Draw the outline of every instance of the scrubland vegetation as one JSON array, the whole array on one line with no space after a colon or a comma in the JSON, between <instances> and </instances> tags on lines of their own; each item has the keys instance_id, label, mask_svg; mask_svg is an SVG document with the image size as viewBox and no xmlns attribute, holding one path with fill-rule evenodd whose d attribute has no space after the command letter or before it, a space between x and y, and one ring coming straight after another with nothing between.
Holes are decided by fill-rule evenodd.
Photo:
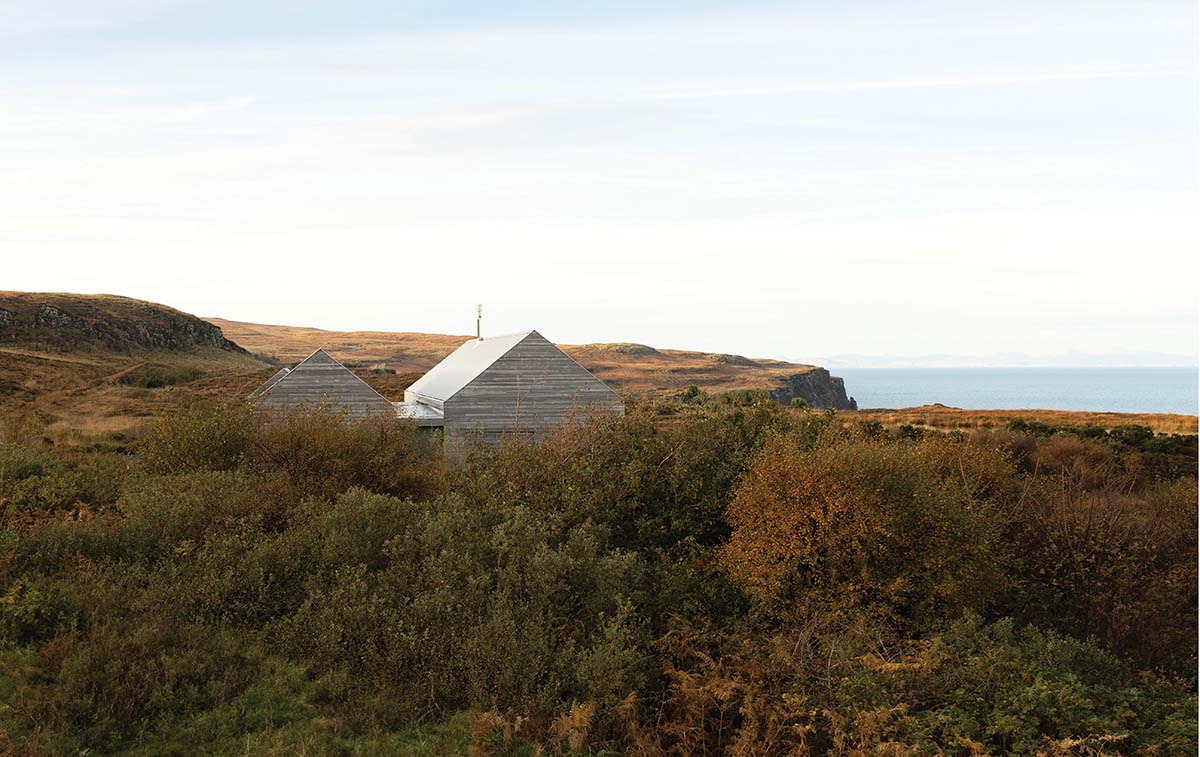
<instances>
[{"instance_id":1,"label":"scrubland vegetation","mask_svg":"<svg viewBox=\"0 0 1200 757\"><path fill-rule=\"evenodd\" d=\"M1011 424L1025 423L1036 427L1072 429L1078 431L1085 427L1109 429L1121 426L1136 426L1161 434L1197 435L1198 428L1196 415L1164 413L1133 413L1099 412L1035 409L1011 410L983 410L961 409L937 404L900 409L866 409L841 412L838 420L843 423L878 422L886 426L910 425L916 427L942 431L1007 428Z\"/></svg>"},{"instance_id":2,"label":"scrubland vegetation","mask_svg":"<svg viewBox=\"0 0 1200 757\"><path fill-rule=\"evenodd\" d=\"M1023 427L946 435L768 405L715 403L632 407L625 418L594 418L540 442L476 450L466 466L444 467L435 444L411 428L345 424L320 412L265 424L243 407L198 404L163 418L145 438L127 450L0 445L0 749L15 754L601 754L1187 754L1196 752L1196 437Z\"/></svg>"}]
</instances>

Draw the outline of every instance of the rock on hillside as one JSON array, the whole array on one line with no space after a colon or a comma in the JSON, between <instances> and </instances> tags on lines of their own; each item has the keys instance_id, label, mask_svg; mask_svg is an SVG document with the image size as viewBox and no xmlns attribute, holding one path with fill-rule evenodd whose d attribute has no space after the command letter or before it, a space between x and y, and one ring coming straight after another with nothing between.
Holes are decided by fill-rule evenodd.
<instances>
[{"instance_id":1,"label":"rock on hillside","mask_svg":"<svg viewBox=\"0 0 1200 757\"><path fill-rule=\"evenodd\" d=\"M0 292L0 347L19 347L45 352L74 352L100 350L128 354L144 351L172 351L209 348L244 354L246 350L224 337L220 328L197 317L166 306L118 296L45 293Z\"/></svg>"}]
</instances>

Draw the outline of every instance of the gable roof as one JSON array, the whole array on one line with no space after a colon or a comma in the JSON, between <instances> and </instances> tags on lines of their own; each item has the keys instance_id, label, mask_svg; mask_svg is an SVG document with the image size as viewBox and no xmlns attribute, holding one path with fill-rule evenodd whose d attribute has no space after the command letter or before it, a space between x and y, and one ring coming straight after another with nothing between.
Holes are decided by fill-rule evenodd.
<instances>
[{"instance_id":1,"label":"gable roof","mask_svg":"<svg viewBox=\"0 0 1200 757\"><path fill-rule=\"evenodd\" d=\"M250 398L267 407L286 407L330 405L341 406L354 415L394 414L393 404L322 349L318 349L286 373L280 372L260 388L261 392L254 394Z\"/></svg>"},{"instance_id":2,"label":"gable roof","mask_svg":"<svg viewBox=\"0 0 1200 757\"><path fill-rule=\"evenodd\" d=\"M518 344L536 331L532 330L467 341L406 389L406 397L410 393L421 399L429 399L443 402L452 397Z\"/></svg>"},{"instance_id":3,"label":"gable roof","mask_svg":"<svg viewBox=\"0 0 1200 757\"><path fill-rule=\"evenodd\" d=\"M248 399L254 399L266 392L278 382L282 378L290 372L290 368L282 367L266 381L252 392L248 395Z\"/></svg>"}]
</instances>

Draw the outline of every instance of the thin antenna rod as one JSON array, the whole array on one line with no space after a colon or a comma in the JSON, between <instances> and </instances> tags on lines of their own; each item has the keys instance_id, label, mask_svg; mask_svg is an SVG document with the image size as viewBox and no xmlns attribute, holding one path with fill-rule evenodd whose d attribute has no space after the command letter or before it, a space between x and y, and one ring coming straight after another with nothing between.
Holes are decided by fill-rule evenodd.
<instances>
[{"instance_id":1,"label":"thin antenna rod","mask_svg":"<svg viewBox=\"0 0 1200 757\"><path fill-rule=\"evenodd\" d=\"M482 304L476 304L477 324L477 339L481 339L481 326L482 308Z\"/></svg>"}]
</instances>

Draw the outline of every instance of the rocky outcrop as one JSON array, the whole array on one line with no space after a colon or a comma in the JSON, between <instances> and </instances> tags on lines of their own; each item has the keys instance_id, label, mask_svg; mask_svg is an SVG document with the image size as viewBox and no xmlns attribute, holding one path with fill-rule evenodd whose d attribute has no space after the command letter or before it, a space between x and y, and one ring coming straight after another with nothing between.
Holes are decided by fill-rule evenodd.
<instances>
[{"instance_id":1,"label":"rocky outcrop","mask_svg":"<svg viewBox=\"0 0 1200 757\"><path fill-rule=\"evenodd\" d=\"M848 397L846 391L843 378L832 376L827 369L817 368L807 372L795 374L789 377L784 385L770 392L772 399L784 405L790 405L793 399L799 398L812 408L821 409L830 408L842 410L857 410L857 404L853 397Z\"/></svg>"},{"instance_id":2,"label":"rocky outcrop","mask_svg":"<svg viewBox=\"0 0 1200 757\"><path fill-rule=\"evenodd\" d=\"M39 350L68 352L99 348L120 353L130 353L145 350L188 350L196 348L212 348L245 354L241 347L225 338L220 328L192 315L161 305L122 297L4 292L0 292L0 345L26 347Z\"/></svg>"}]
</instances>

